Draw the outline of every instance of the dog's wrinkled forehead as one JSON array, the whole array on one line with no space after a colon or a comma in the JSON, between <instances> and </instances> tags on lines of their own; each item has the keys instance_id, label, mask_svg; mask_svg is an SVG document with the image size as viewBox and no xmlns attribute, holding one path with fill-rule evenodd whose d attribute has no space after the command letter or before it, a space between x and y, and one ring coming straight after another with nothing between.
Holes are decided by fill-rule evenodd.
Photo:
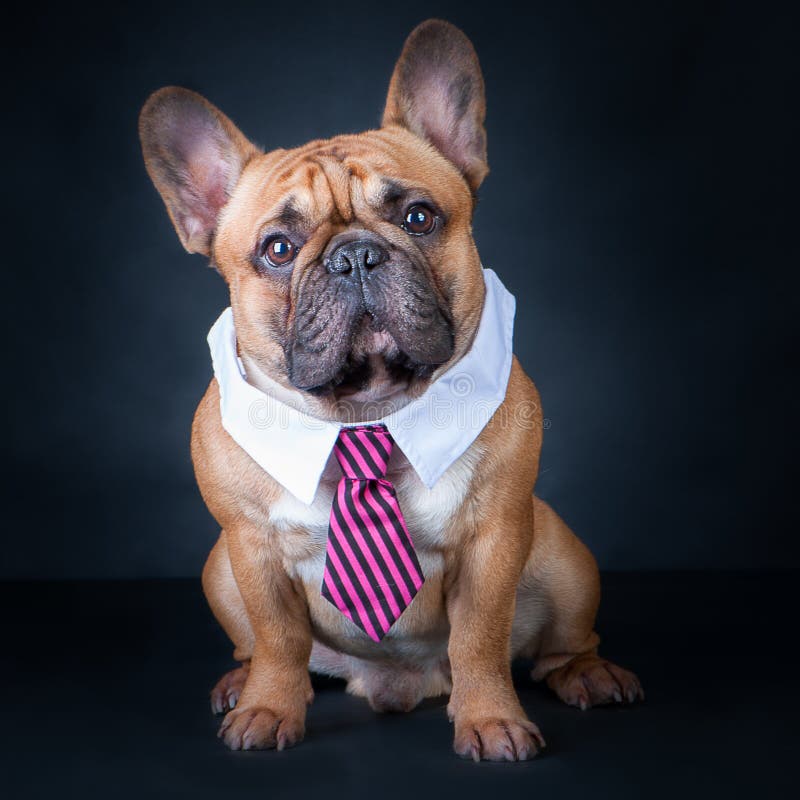
<instances>
[{"instance_id":1,"label":"dog's wrinkled forehead","mask_svg":"<svg viewBox=\"0 0 800 800\"><path fill-rule=\"evenodd\" d=\"M281 172L274 180L271 193L280 192L284 194L273 218L289 227L315 228L324 220L334 218L344 223L348 223L383 204L387 198L402 193L402 188L398 183L385 177L367 161L348 156L336 148L322 148L316 153L303 155L294 159L291 165L277 165L275 172Z\"/></svg>"},{"instance_id":2,"label":"dog's wrinkled forehead","mask_svg":"<svg viewBox=\"0 0 800 800\"><path fill-rule=\"evenodd\" d=\"M356 223L367 224L395 218L405 202L429 201L444 211L470 207L468 188L440 155L417 140L406 142L402 132L388 138L378 131L309 144L296 150L271 152L253 159L247 166L221 220L221 229L234 225L241 234L242 223L253 227L257 232L267 224L310 235L325 223L344 226Z\"/></svg>"},{"instance_id":3,"label":"dog's wrinkled forehead","mask_svg":"<svg viewBox=\"0 0 800 800\"><path fill-rule=\"evenodd\" d=\"M323 148L318 154L304 157L296 176L290 174L288 184L289 192L280 216L288 223L314 224L325 218L336 216L343 222L350 222L363 210L362 205L379 203L382 192L382 182L375 170L370 168L367 163L346 157L343 153L335 148Z\"/></svg>"}]
</instances>

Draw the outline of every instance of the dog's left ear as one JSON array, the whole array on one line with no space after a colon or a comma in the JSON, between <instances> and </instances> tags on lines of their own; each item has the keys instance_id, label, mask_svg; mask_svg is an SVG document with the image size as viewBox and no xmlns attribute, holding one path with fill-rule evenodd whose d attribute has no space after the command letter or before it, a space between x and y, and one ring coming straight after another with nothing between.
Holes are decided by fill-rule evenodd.
<instances>
[{"instance_id":1,"label":"dog's left ear","mask_svg":"<svg viewBox=\"0 0 800 800\"><path fill-rule=\"evenodd\" d=\"M445 21L432 19L421 24L409 35L392 76L382 122L383 126L398 124L430 142L459 169L474 193L488 172L486 147L484 82L476 53L470 41L460 29Z\"/></svg>"}]
</instances>

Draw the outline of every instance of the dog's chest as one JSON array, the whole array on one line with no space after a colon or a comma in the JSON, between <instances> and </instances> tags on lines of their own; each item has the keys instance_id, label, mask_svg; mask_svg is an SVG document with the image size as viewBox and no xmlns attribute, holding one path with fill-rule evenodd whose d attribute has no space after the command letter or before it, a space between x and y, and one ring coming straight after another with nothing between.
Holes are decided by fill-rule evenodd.
<instances>
[{"instance_id":1,"label":"dog's chest","mask_svg":"<svg viewBox=\"0 0 800 800\"><path fill-rule=\"evenodd\" d=\"M455 462L430 490L425 486L407 462L392 470L387 477L393 481L399 504L418 555L428 556L441 550L448 526L464 501L472 478L475 457L467 453ZM304 579L310 570L319 569L319 575L308 576L321 579L333 496L339 480L335 468L325 470L312 505L303 504L287 492L269 509L270 524L282 535L282 547L287 566ZM322 561L322 567L315 563Z\"/></svg>"},{"instance_id":2,"label":"dog's chest","mask_svg":"<svg viewBox=\"0 0 800 800\"><path fill-rule=\"evenodd\" d=\"M387 476L394 484L398 502L413 542L425 580L421 594L414 604L429 610L427 617L437 617L444 613L441 589L444 566L443 548L448 530L467 496L478 454L468 451L449 468L432 489L428 489L404 458L398 465L393 464ZM329 615L330 607L325 601L316 604L324 574L329 521L334 493L341 473L335 465L325 470L312 506L302 504L287 492L270 509L270 525L280 535L285 567L290 576L300 580L306 588L315 624L346 650L347 627L341 614ZM414 639L421 627L440 626L442 621L405 613L395 624L384 644L391 638L396 642Z\"/></svg>"}]
</instances>

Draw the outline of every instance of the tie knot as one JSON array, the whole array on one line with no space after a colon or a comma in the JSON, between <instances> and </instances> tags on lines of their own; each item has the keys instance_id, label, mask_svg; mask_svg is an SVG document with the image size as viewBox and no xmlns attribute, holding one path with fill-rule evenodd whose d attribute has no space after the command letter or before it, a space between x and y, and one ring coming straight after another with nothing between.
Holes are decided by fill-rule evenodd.
<instances>
[{"instance_id":1,"label":"tie knot","mask_svg":"<svg viewBox=\"0 0 800 800\"><path fill-rule=\"evenodd\" d=\"M334 451L345 477L362 480L379 479L385 476L393 445L393 439L384 425L368 425L341 429Z\"/></svg>"}]
</instances>

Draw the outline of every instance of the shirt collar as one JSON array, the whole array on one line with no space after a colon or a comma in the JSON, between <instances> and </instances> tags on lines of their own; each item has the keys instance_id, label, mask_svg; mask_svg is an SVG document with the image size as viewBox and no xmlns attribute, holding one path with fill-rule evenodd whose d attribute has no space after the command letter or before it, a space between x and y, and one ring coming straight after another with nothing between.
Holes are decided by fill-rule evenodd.
<instances>
[{"instance_id":1,"label":"shirt collar","mask_svg":"<svg viewBox=\"0 0 800 800\"><path fill-rule=\"evenodd\" d=\"M486 292L479 326L470 350L427 388L422 395L399 410L375 422L382 422L426 486L431 489L441 476L473 443L504 399L512 362L512 347L515 300L492 270L483 269ZM219 388L222 425L232 438L250 457L301 502L311 504L341 427L338 423L324 421L297 410L252 386L245 379L236 350L236 336L231 308L227 308L212 327L208 336L214 372Z\"/></svg>"}]
</instances>

